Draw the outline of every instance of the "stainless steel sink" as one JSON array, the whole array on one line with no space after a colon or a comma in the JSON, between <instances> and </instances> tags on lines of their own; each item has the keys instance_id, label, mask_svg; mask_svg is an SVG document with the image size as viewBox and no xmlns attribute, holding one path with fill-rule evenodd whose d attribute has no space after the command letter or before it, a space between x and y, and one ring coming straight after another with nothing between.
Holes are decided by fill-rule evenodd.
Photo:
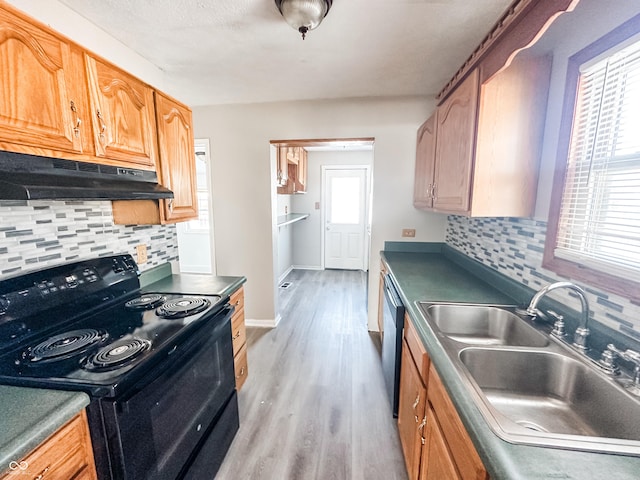
<instances>
[{"instance_id":1,"label":"stainless steel sink","mask_svg":"<svg viewBox=\"0 0 640 480\"><path fill-rule=\"evenodd\" d=\"M640 455L640 398L632 395L623 388L620 380L602 373L590 358L571 349L555 338L549 336L550 327L520 316L513 307L460 304L437 304L426 302L417 302L427 323L439 339L475 403L494 432L506 441L560 448Z\"/></svg>"},{"instance_id":2,"label":"stainless steel sink","mask_svg":"<svg viewBox=\"0 0 640 480\"><path fill-rule=\"evenodd\" d=\"M462 343L476 345L497 345L543 347L549 344L547 337L526 323L512 311L514 307L502 307L478 305L452 304L433 304L421 302L420 306L434 327L452 340Z\"/></svg>"},{"instance_id":3,"label":"stainless steel sink","mask_svg":"<svg viewBox=\"0 0 640 480\"><path fill-rule=\"evenodd\" d=\"M564 354L542 351L533 351L468 348L460 351L459 357L480 394L480 398L504 433L512 439L519 437L532 437L542 439L551 439L556 435L596 437L577 441L599 443L606 439L617 439L613 443L623 445L625 440L640 442L640 402L622 390L611 380L601 375L593 368ZM566 447L568 438L558 437L556 445Z\"/></svg>"}]
</instances>

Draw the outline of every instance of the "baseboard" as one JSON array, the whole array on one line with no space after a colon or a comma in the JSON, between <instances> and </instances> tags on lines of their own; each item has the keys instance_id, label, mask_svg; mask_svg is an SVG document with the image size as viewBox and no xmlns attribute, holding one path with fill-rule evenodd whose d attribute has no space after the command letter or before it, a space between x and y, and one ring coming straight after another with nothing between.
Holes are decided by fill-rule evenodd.
<instances>
[{"instance_id":1,"label":"baseboard","mask_svg":"<svg viewBox=\"0 0 640 480\"><path fill-rule=\"evenodd\" d=\"M293 272L294 266L290 266L282 275L281 274L278 281L278 285L281 284L288 274L291 273L292 270Z\"/></svg>"},{"instance_id":2,"label":"baseboard","mask_svg":"<svg viewBox=\"0 0 640 480\"><path fill-rule=\"evenodd\" d=\"M245 323L246 327L267 328L273 328L277 327L278 323L280 322L281 318L280 314L278 314L275 319L245 319Z\"/></svg>"},{"instance_id":3,"label":"baseboard","mask_svg":"<svg viewBox=\"0 0 640 480\"><path fill-rule=\"evenodd\" d=\"M294 264L293 269L300 270L324 270L322 266L311 266L299 265L295 265Z\"/></svg>"}]
</instances>

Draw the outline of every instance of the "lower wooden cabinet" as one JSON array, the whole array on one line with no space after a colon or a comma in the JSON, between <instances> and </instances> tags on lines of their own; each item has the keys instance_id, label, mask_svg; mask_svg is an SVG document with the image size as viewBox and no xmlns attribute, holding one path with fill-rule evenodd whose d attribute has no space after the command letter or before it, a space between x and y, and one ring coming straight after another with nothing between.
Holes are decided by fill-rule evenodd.
<instances>
[{"instance_id":1,"label":"lower wooden cabinet","mask_svg":"<svg viewBox=\"0 0 640 480\"><path fill-rule=\"evenodd\" d=\"M27 468L13 470L1 477L0 480L22 480L26 478L41 480L96 480L97 478L86 416L83 410L19 463Z\"/></svg>"},{"instance_id":2,"label":"lower wooden cabinet","mask_svg":"<svg viewBox=\"0 0 640 480\"><path fill-rule=\"evenodd\" d=\"M434 367L410 318L406 315L402 355L398 425L400 438L408 474L410 480L488 480L489 476L458 415Z\"/></svg>"},{"instance_id":3,"label":"lower wooden cabinet","mask_svg":"<svg viewBox=\"0 0 640 480\"><path fill-rule=\"evenodd\" d=\"M246 331L244 309L244 289L241 287L233 293L230 298L230 303L236 309L232 318L232 336L234 359L234 363L236 382L236 390L240 390L248 375L247 347L246 344Z\"/></svg>"}]
</instances>

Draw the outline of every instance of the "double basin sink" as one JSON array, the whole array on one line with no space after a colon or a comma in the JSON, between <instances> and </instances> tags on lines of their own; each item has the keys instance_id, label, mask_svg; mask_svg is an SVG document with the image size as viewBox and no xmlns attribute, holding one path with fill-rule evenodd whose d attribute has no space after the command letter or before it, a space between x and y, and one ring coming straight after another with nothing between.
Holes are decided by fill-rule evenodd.
<instances>
[{"instance_id":1,"label":"double basin sink","mask_svg":"<svg viewBox=\"0 0 640 480\"><path fill-rule=\"evenodd\" d=\"M424 317L447 353L478 408L494 432L507 442L573 449L636 455L640 456L640 399L627 392L619 380L600 371L594 362L548 334L548 328L529 318L514 307L416 302Z\"/></svg>"}]
</instances>

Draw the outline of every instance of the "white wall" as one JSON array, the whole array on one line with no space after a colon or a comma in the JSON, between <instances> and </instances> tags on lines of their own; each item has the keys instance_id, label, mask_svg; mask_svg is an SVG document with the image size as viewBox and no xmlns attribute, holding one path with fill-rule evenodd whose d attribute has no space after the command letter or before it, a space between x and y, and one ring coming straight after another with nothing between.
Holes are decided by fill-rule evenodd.
<instances>
[{"instance_id":1,"label":"white wall","mask_svg":"<svg viewBox=\"0 0 640 480\"><path fill-rule=\"evenodd\" d=\"M581 0L575 10L559 17L534 47L535 52L553 51L553 61L544 136L535 218L546 221L548 217L553 179L559 139L559 132L567 72L568 58L630 18L640 13L640 0Z\"/></svg>"},{"instance_id":2,"label":"white wall","mask_svg":"<svg viewBox=\"0 0 640 480\"><path fill-rule=\"evenodd\" d=\"M373 177L373 208L369 311L369 327L376 329L377 289L379 254L386 240L401 240L401 228L416 228L416 241L443 241L447 217L437 214L430 214L414 209L412 203L416 134L417 129L434 108L434 99L426 97L388 99L355 99L200 107L194 108L194 127L196 137L211 138L214 184L216 261L219 275L246 275L246 313L249 320L274 320L276 289L274 280L277 267L273 263L276 244L271 205L276 205L275 162L270 157L269 141L279 139L337 138L375 137Z\"/></svg>"},{"instance_id":3,"label":"white wall","mask_svg":"<svg viewBox=\"0 0 640 480\"><path fill-rule=\"evenodd\" d=\"M277 232L277 275L276 280L279 284L284 276L289 272L293 265L293 224L278 227ZM277 195L277 203L276 208L277 212L277 216L282 216L288 213L293 213L292 206L292 195Z\"/></svg>"},{"instance_id":4,"label":"white wall","mask_svg":"<svg viewBox=\"0 0 640 480\"><path fill-rule=\"evenodd\" d=\"M318 202L322 208L323 193L322 188L322 166L335 165L373 165L374 151L309 151L308 156L307 194L294 195L292 201L292 208L298 213L307 213L311 216L303 221L296 223L293 230L293 265L302 268L320 268L322 264L322 237L324 230L321 221L321 209L315 209L315 203Z\"/></svg>"}]
</instances>

